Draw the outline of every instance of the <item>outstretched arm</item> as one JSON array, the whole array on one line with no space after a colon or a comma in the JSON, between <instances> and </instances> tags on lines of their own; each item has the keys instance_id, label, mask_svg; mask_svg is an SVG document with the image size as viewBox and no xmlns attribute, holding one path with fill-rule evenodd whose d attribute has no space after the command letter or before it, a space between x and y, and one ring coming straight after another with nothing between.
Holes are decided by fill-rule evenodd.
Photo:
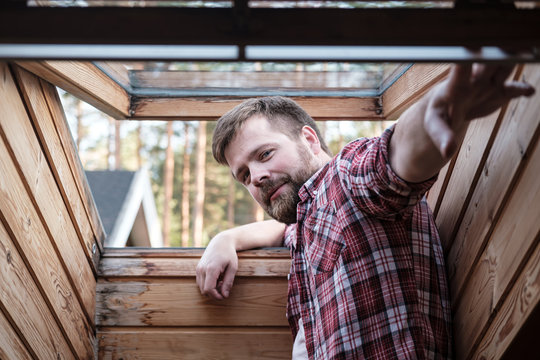
<instances>
[{"instance_id":1,"label":"outstretched arm","mask_svg":"<svg viewBox=\"0 0 540 360\"><path fill-rule=\"evenodd\" d=\"M451 70L448 78L434 88L400 117L390 142L390 164L395 173L403 179L410 182L422 182L434 176L456 152L464 137L470 120L485 116L495 111L511 99L522 96L531 96L534 92L534 88L525 82L506 81L513 70L512 66L474 64L454 65Z\"/></svg>"},{"instance_id":2,"label":"outstretched arm","mask_svg":"<svg viewBox=\"0 0 540 360\"><path fill-rule=\"evenodd\" d=\"M248 224L233 228L222 232L215 236L210 242L196 268L196 280L202 294L220 300L228 297L233 284L238 265L238 258L236 252L238 251L262 247L271 247L282 246L285 228L285 224L272 220Z\"/></svg>"}]
</instances>

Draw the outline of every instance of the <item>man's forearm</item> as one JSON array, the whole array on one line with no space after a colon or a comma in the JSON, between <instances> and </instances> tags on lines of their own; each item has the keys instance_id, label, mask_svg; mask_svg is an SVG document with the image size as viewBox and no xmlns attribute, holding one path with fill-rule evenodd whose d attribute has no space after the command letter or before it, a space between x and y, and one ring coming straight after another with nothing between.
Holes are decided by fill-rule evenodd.
<instances>
[{"instance_id":1,"label":"man's forearm","mask_svg":"<svg viewBox=\"0 0 540 360\"><path fill-rule=\"evenodd\" d=\"M274 220L269 220L265 221L257 222L236 227L223 232L220 234L233 242L236 250L239 251L263 247L277 247L283 245L283 238L286 225Z\"/></svg>"}]
</instances>

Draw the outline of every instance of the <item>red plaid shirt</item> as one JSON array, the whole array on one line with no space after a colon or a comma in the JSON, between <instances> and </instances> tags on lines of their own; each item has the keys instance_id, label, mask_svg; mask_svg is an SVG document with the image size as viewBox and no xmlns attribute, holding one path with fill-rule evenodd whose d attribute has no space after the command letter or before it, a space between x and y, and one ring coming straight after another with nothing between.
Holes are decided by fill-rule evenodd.
<instances>
[{"instance_id":1,"label":"red plaid shirt","mask_svg":"<svg viewBox=\"0 0 540 360\"><path fill-rule=\"evenodd\" d=\"M291 249L292 263L290 276L287 315L295 337L299 316L303 321L309 359L417 359L450 358L452 354L450 303L443 255L439 238L431 213L423 196L435 179L419 184L406 183L393 172L388 161L388 144L393 130L388 128L380 138L359 139L349 144L332 160L306 182L299 192L298 222L288 227L285 236L285 244Z\"/></svg>"}]
</instances>

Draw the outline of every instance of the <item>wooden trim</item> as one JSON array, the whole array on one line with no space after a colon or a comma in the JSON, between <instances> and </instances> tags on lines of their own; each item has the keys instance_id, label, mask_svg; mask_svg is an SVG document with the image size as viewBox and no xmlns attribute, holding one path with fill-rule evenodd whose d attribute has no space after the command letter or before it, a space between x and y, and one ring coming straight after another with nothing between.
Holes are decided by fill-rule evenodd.
<instances>
[{"instance_id":1,"label":"wooden trim","mask_svg":"<svg viewBox=\"0 0 540 360\"><path fill-rule=\"evenodd\" d=\"M71 284L76 290L76 297L85 311L89 322L93 324L95 309L95 290L96 282L92 268L93 264L92 260L91 245L89 250L76 232L65 204L46 157L41 148L30 119L23 104L23 100L15 101L15 97L19 95L14 82L6 83L1 95L5 99L9 101L12 106L3 110L10 113L12 118L0 117L0 134L13 155L25 186L47 233L61 259ZM21 88L28 109L33 109L40 112L40 117L48 118L48 109L42 95L39 80L27 72L19 72L17 81ZM8 71L6 66L3 71Z\"/></svg>"},{"instance_id":2,"label":"wooden trim","mask_svg":"<svg viewBox=\"0 0 540 360\"><path fill-rule=\"evenodd\" d=\"M132 104L132 114L131 119L200 120L215 120L247 98L199 97L191 98L134 98ZM378 98L342 98L304 97L293 99L316 120L383 120L381 114L382 110L379 104Z\"/></svg>"},{"instance_id":3,"label":"wooden trim","mask_svg":"<svg viewBox=\"0 0 540 360\"><path fill-rule=\"evenodd\" d=\"M5 219L0 210L0 257L3 261L0 261L0 290L0 312L9 317L9 321L16 329L17 334L25 344L33 358L52 359L68 359L74 356L50 310L26 265L26 260L20 255L19 250L12 240L12 234L8 234L4 225ZM6 359L19 358L6 356ZM49 338L45 338L44 334L49 334ZM0 336L0 343L5 335Z\"/></svg>"},{"instance_id":4,"label":"wooden trim","mask_svg":"<svg viewBox=\"0 0 540 360\"><path fill-rule=\"evenodd\" d=\"M98 331L99 345L99 359L135 359L156 360L171 359L179 356L184 360L217 359L256 360L266 360L291 359L292 347L292 337L289 328L190 328L186 329L178 328L160 328L156 329L148 328L105 328Z\"/></svg>"},{"instance_id":5,"label":"wooden trim","mask_svg":"<svg viewBox=\"0 0 540 360\"><path fill-rule=\"evenodd\" d=\"M129 115L130 98L128 93L119 85L97 68L91 62L57 61L18 61L18 65L33 73L37 76L63 89L116 119L126 119Z\"/></svg>"},{"instance_id":6,"label":"wooden trim","mask_svg":"<svg viewBox=\"0 0 540 360\"><path fill-rule=\"evenodd\" d=\"M451 66L447 64L414 64L411 68L404 73L399 79L386 90L382 96L383 115L385 119L392 120L398 119L401 113L422 97L430 89L448 75Z\"/></svg>"},{"instance_id":7,"label":"wooden trim","mask_svg":"<svg viewBox=\"0 0 540 360\"><path fill-rule=\"evenodd\" d=\"M193 276L189 278L163 279L147 279L146 277L129 281L119 280L111 281L99 280L97 287L97 326L288 326L285 310L287 299L287 279L236 277L229 298L219 301L202 296Z\"/></svg>"},{"instance_id":8,"label":"wooden trim","mask_svg":"<svg viewBox=\"0 0 540 360\"><path fill-rule=\"evenodd\" d=\"M508 199L513 185L517 180L524 165L524 157L528 155L537 140L540 122L540 104L538 93L532 98L523 98L512 101L509 105L499 131L481 174L474 193L469 203L475 205L468 207L458 230L452 247L447 257L447 266L450 284L455 300L460 299L462 291L474 266L487 243L499 218L505 203ZM536 87L540 86L540 65L527 65L524 69L522 77Z\"/></svg>"}]
</instances>

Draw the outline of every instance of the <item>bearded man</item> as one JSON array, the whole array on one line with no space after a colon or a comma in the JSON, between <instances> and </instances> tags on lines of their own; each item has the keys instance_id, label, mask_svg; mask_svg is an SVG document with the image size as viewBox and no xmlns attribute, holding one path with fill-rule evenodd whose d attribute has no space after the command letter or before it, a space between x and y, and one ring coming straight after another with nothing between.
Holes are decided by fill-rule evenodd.
<instances>
[{"instance_id":1,"label":"bearded man","mask_svg":"<svg viewBox=\"0 0 540 360\"><path fill-rule=\"evenodd\" d=\"M461 65L453 67L447 80L437 86L401 116L398 122L379 137L358 139L346 145L336 156L332 157L312 118L292 100L276 97L247 100L220 118L214 134L213 153L217 161L230 167L232 176L246 187L257 202L276 220L250 224L222 232L211 241L197 267L197 282L202 294L218 299L228 298L237 268L237 251L267 246L288 246L293 260L289 277L287 316L294 336L293 359L431 359L452 357L452 334L449 296L442 249L434 221L423 195L435 181L437 173L454 154L463 139L470 120L488 115L512 98L532 95L534 88L522 82L505 82L513 68L504 66Z\"/></svg>"}]
</instances>

